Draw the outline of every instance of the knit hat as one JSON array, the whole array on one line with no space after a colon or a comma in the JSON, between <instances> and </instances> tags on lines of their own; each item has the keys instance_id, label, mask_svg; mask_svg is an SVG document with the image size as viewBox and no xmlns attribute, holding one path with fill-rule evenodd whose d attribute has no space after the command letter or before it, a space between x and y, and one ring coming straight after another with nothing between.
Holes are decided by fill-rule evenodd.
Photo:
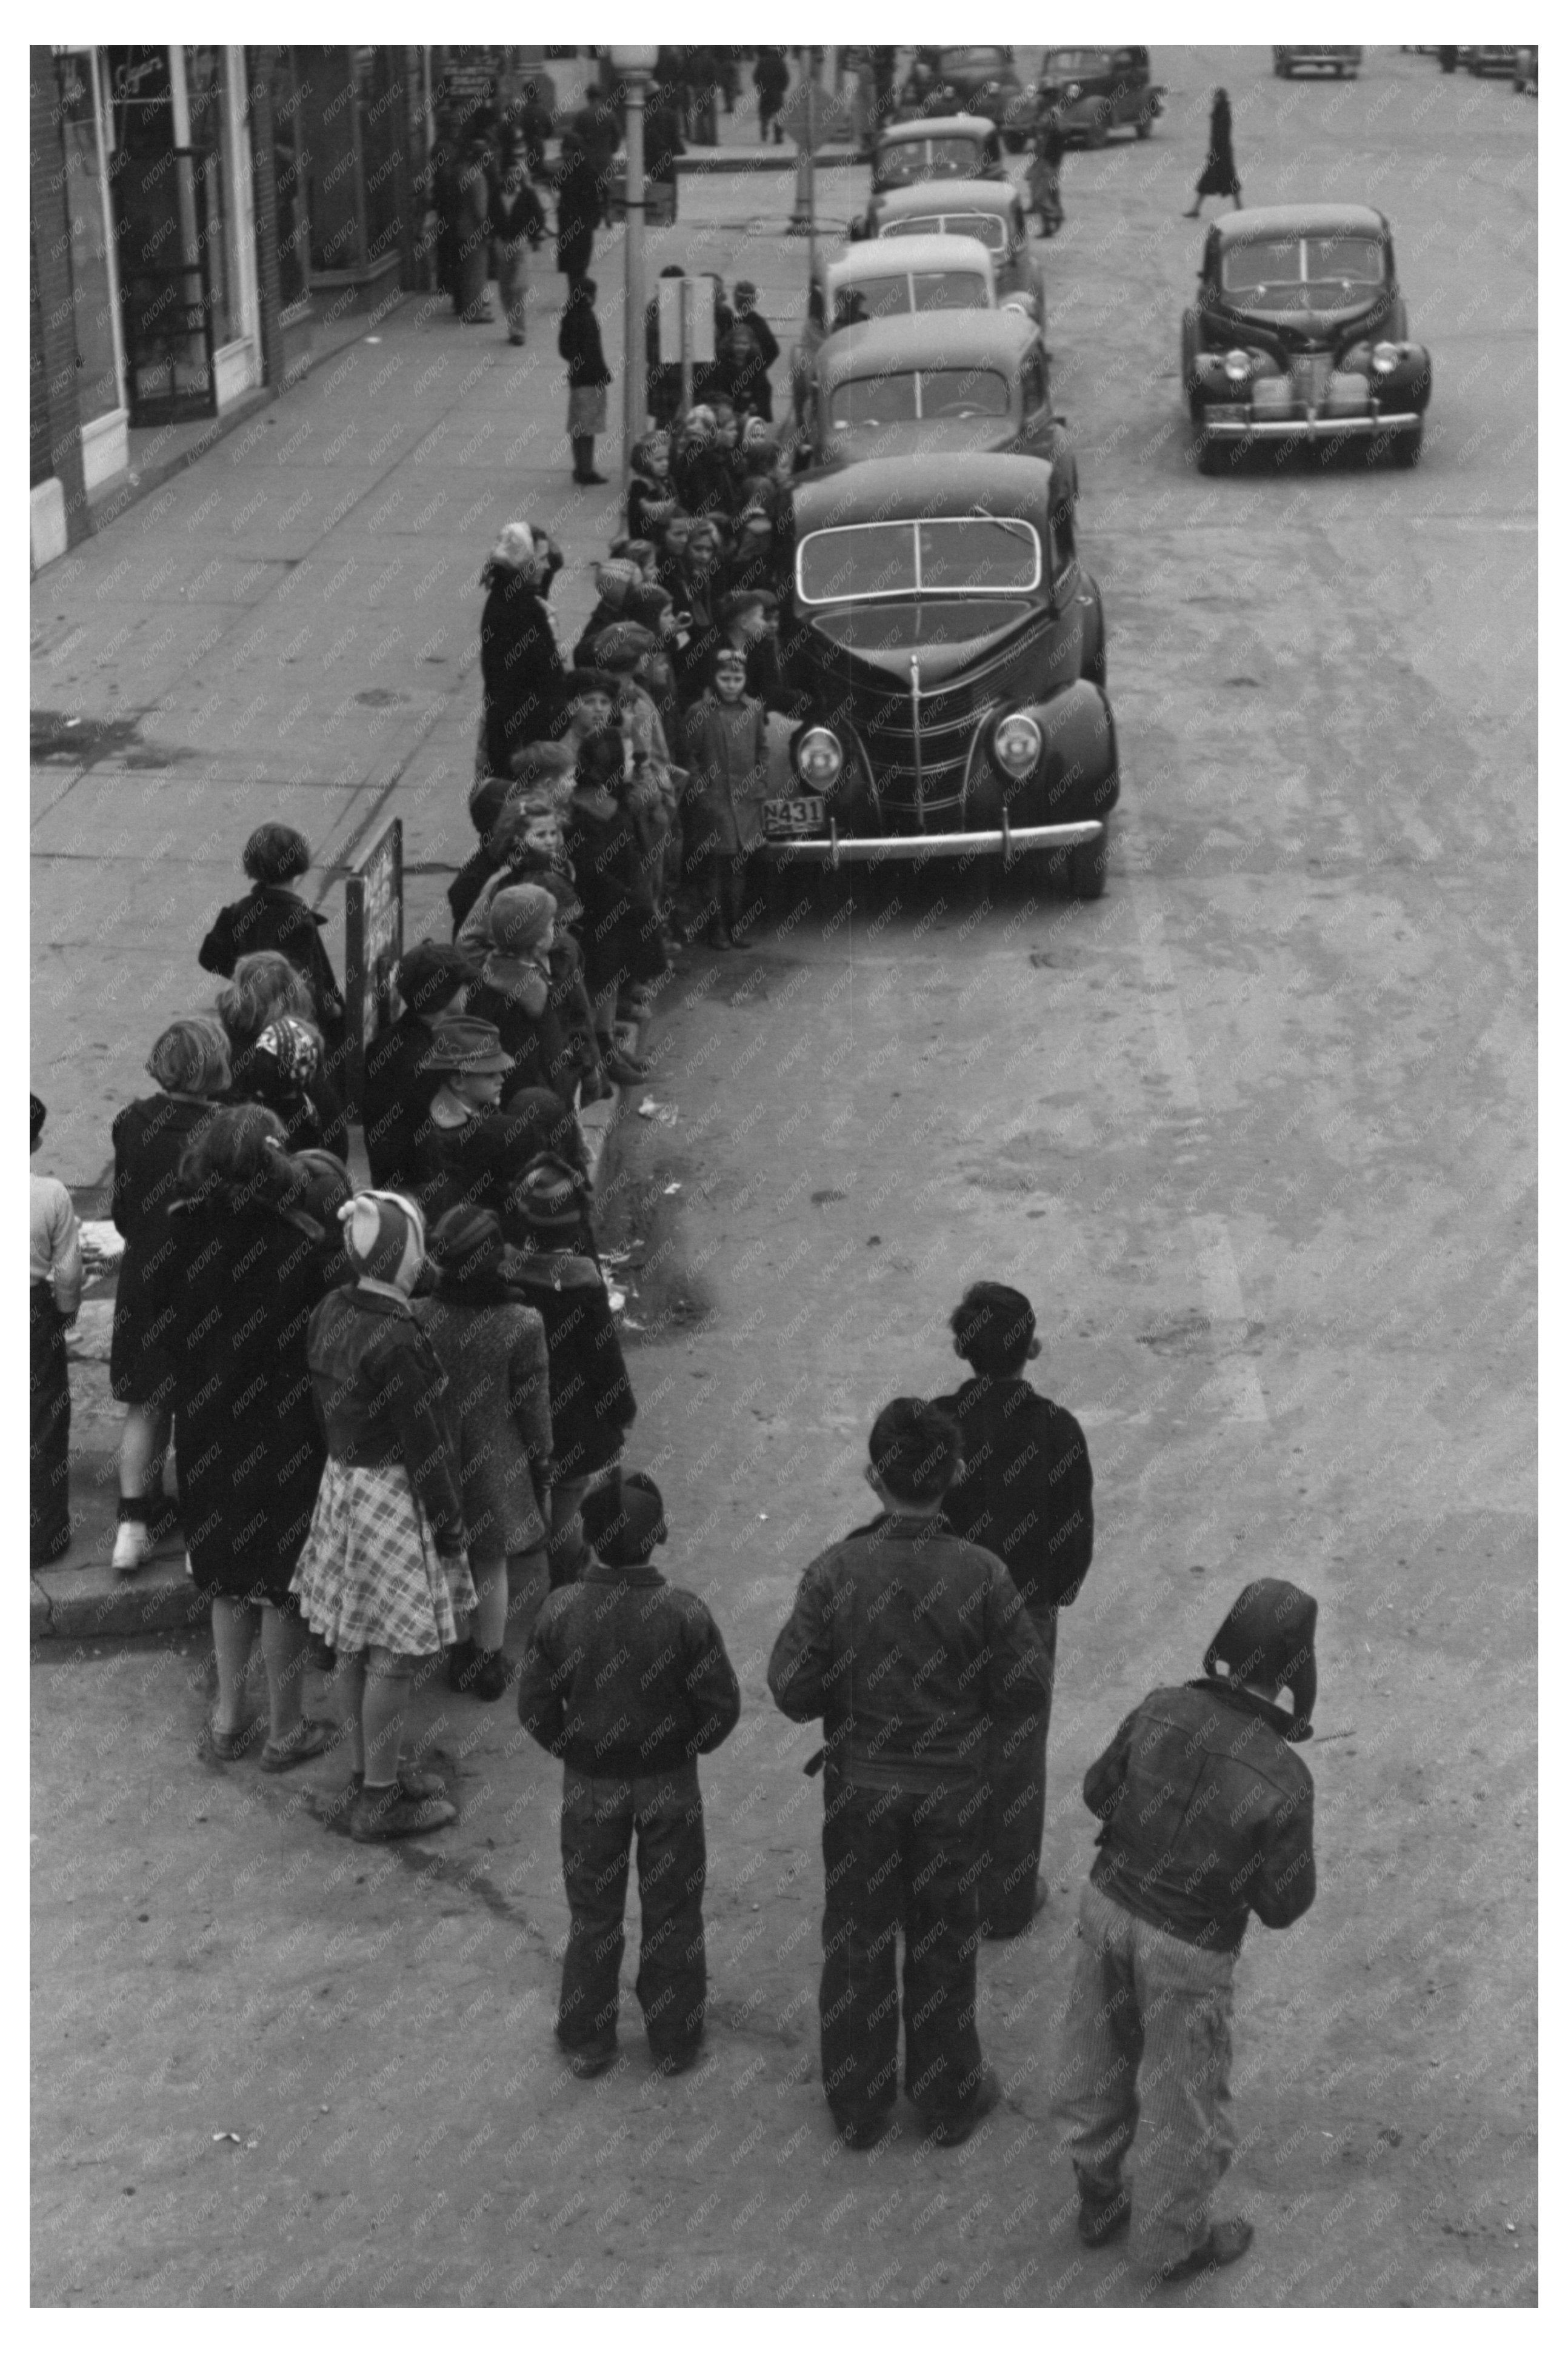
<instances>
[{"instance_id":1,"label":"knit hat","mask_svg":"<svg viewBox=\"0 0 1568 2353\"><path fill-rule=\"evenodd\" d=\"M458 945L424 938L410 948L399 961L395 973L397 990L405 1005L413 1012L435 1014L448 1003L459 989L478 980L479 972L473 959Z\"/></svg>"},{"instance_id":2,"label":"knit hat","mask_svg":"<svg viewBox=\"0 0 1568 2353\"><path fill-rule=\"evenodd\" d=\"M547 890L529 883L503 887L489 902L489 914L490 936L496 950L504 955L523 955L542 940L548 925L555 919L556 901Z\"/></svg>"},{"instance_id":3,"label":"knit hat","mask_svg":"<svg viewBox=\"0 0 1568 2353\"><path fill-rule=\"evenodd\" d=\"M395 1192L369 1190L356 1195L337 1212L343 1228L344 1252L356 1275L393 1284L406 1297L412 1291L425 1257L425 1231L423 1215L415 1201Z\"/></svg>"},{"instance_id":4,"label":"knit hat","mask_svg":"<svg viewBox=\"0 0 1568 2353\"><path fill-rule=\"evenodd\" d=\"M492 553L492 560L514 569L531 568L536 561L536 552L533 535L529 526L521 521L512 521L505 525Z\"/></svg>"},{"instance_id":5,"label":"knit hat","mask_svg":"<svg viewBox=\"0 0 1568 2353\"><path fill-rule=\"evenodd\" d=\"M655 633L634 623L622 621L611 625L600 632L594 641L593 649L595 660L605 670L616 674L633 671L643 658L658 649L658 640Z\"/></svg>"},{"instance_id":6,"label":"knit hat","mask_svg":"<svg viewBox=\"0 0 1568 2353\"><path fill-rule=\"evenodd\" d=\"M541 1234L576 1232L586 1203L586 1187L581 1174L553 1155L542 1155L531 1164L511 1196L512 1204L531 1231Z\"/></svg>"},{"instance_id":7,"label":"knit hat","mask_svg":"<svg viewBox=\"0 0 1568 2353\"><path fill-rule=\"evenodd\" d=\"M740 280L735 282L733 292L737 303L742 301L755 301L758 290L754 283L747 280Z\"/></svg>"},{"instance_id":8,"label":"knit hat","mask_svg":"<svg viewBox=\"0 0 1568 2353\"><path fill-rule=\"evenodd\" d=\"M640 567L628 558L611 558L598 562L594 567L595 580L601 601L617 614L623 610L628 595L641 579Z\"/></svg>"},{"instance_id":9,"label":"knit hat","mask_svg":"<svg viewBox=\"0 0 1568 2353\"><path fill-rule=\"evenodd\" d=\"M435 1025L432 1044L419 1066L425 1072L451 1072L468 1075L503 1073L513 1067L512 1059L502 1050L499 1029L492 1024L469 1016L447 1016Z\"/></svg>"},{"instance_id":10,"label":"knit hat","mask_svg":"<svg viewBox=\"0 0 1568 2353\"><path fill-rule=\"evenodd\" d=\"M500 1223L493 1212L463 1201L447 1211L438 1221L430 1237L430 1250L447 1278L460 1285L470 1284L500 1272L504 1245Z\"/></svg>"},{"instance_id":11,"label":"knit hat","mask_svg":"<svg viewBox=\"0 0 1568 2353\"><path fill-rule=\"evenodd\" d=\"M1310 1739L1317 1685L1315 1651L1316 1599L1289 1581L1263 1577L1246 1586L1235 1600L1203 1658L1205 1676L1222 1672L1228 1681L1276 1683L1291 1693L1293 1720L1286 1737L1296 1744Z\"/></svg>"},{"instance_id":12,"label":"knit hat","mask_svg":"<svg viewBox=\"0 0 1568 2353\"><path fill-rule=\"evenodd\" d=\"M299 1018L283 1014L267 1025L255 1040L255 1050L275 1059L280 1078L294 1087L302 1087L316 1074L321 1060L321 1040L314 1029Z\"/></svg>"},{"instance_id":13,"label":"knit hat","mask_svg":"<svg viewBox=\"0 0 1568 2353\"><path fill-rule=\"evenodd\" d=\"M562 687L563 699L567 702L585 695L601 694L613 698L615 691L614 682L597 670L575 669L567 674Z\"/></svg>"},{"instance_id":14,"label":"knit hat","mask_svg":"<svg viewBox=\"0 0 1568 2353\"><path fill-rule=\"evenodd\" d=\"M582 1504L583 1535L605 1565L621 1569L645 1564L656 1547L668 1539L662 1499L655 1481L644 1472L623 1474L618 1489L612 1484L591 1492Z\"/></svg>"}]
</instances>

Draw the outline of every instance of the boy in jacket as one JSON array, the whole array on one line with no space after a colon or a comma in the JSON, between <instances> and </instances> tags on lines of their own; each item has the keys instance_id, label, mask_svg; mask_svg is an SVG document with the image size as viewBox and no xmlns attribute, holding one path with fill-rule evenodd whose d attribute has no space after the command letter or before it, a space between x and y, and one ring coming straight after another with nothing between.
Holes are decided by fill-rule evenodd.
<instances>
[{"instance_id":1,"label":"boy in jacket","mask_svg":"<svg viewBox=\"0 0 1568 2353\"><path fill-rule=\"evenodd\" d=\"M1077 1967L1051 2105L1079 2181L1080 2240L1099 2248L1131 2226L1134 2250L1157 2282L1185 2280L1237 2260L1252 2242L1253 2226L1242 2219L1210 2220L1209 2201L1236 2145L1229 2091L1232 1977L1250 1911L1270 1928L1284 1929L1306 1913L1315 1897L1312 1778L1293 1749L1310 1737L1316 1694L1315 1599L1290 1583L1267 1577L1245 1587L1207 1650L1200 1681L1154 1690L1128 1715L1084 1778L1084 1801L1100 1820L1099 1854L1080 1903ZM1141 2121L1143 2134L1135 2209L1120 2176Z\"/></svg>"},{"instance_id":2,"label":"boy in jacket","mask_svg":"<svg viewBox=\"0 0 1568 2353\"><path fill-rule=\"evenodd\" d=\"M342 1045L345 1008L321 934L327 916L310 908L289 885L302 879L311 865L309 843L295 828L276 822L258 826L246 842L241 863L253 886L248 897L222 907L197 954L203 969L230 979L241 956L269 949L281 953L310 985L316 1018L330 1047Z\"/></svg>"},{"instance_id":3,"label":"boy in jacket","mask_svg":"<svg viewBox=\"0 0 1568 2353\"><path fill-rule=\"evenodd\" d=\"M625 1907L632 1841L637 1841L642 1935L637 1988L654 2061L666 2075L685 2072L697 2059L705 2024L706 1978L702 1903L706 1866L703 1814L696 1759L720 1746L739 1720L741 1693L719 1629L698 1596L667 1583L651 1566L651 1553L668 1536L659 1491L647 1474L636 1472L590 1498L584 1515L591 1547L577 1583L550 1594L534 1625L521 1670L518 1713L528 1734L565 1765L561 1820L563 1870L571 1916L555 2031L574 2076L595 2077L615 2063Z\"/></svg>"}]
</instances>

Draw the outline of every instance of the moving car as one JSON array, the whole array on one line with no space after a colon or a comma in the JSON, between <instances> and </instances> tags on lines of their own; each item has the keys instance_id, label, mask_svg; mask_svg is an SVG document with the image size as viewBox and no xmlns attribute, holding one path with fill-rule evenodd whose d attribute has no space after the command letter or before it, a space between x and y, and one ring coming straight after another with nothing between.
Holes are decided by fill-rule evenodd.
<instances>
[{"instance_id":1,"label":"moving car","mask_svg":"<svg viewBox=\"0 0 1568 2353\"><path fill-rule=\"evenodd\" d=\"M968 311L889 318L842 330L825 340L816 357L813 389L804 409L806 444L816 463L840 467L875 457L936 458L964 450L1012 450L1051 459L1061 452L1061 431L1053 411L1046 352L1037 325L1016 311Z\"/></svg>"},{"instance_id":2,"label":"moving car","mask_svg":"<svg viewBox=\"0 0 1568 2353\"><path fill-rule=\"evenodd\" d=\"M1010 46L942 47L934 62L935 83L940 99L952 109L988 118L1002 134L1006 147L1015 153L1022 150L1034 118L1034 96L1021 86Z\"/></svg>"},{"instance_id":3,"label":"moving car","mask_svg":"<svg viewBox=\"0 0 1568 2353\"><path fill-rule=\"evenodd\" d=\"M1365 443L1367 454L1411 466L1418 459L1432 382L1430 353L1409 339L1388 221L1369 206L1319 203L1234 211L1213 225L1205 237L1196 307L1184 314L1181 370L1202 469L1212 471L1226 447Z\"/></svg>"},{"instance_id":4,"label":"moving car","mask_svg":"<svg viewBox=\"0 0 1568 2353\"><path fill-rule=\"evenodd\" d=\"M934 180L961 179L1005 179L999 137L994 126L981 115L956 113L883 125L878 135L872 166L872 195Z\"/></svg>"},{"instance_id":5,"label":"moving car","mask_svg":"<svg viewBox=\"0 0 1568 2353\"><path fill-rule=\"evenodd\" d=\"M1047 49L1034 96L1038 114L1053 117L1065 138L1095 146L1104 145L1111 129L1130 124L1138 139L1148 139L1163 109L1163 90L1151 81L1148 47L1129 46L1117 47L1080 47Z\"/></svg>"},{"instance_id":6,"label":"moving car","mask_svg":"<svg viewBox=\"0 0 1568 2353\"><path fill-rule=\"evenodd\" d=\"M974 238L985 246L992 258L995 294L1000 306L1020 308L1044 327L1046 295L1044 273L1031 245L1019 193L1010 185L984 180L965 180L893 190L873 196L868 212L851 229L865 238L921 237L936 234Z\"/></svg>"},{"instance_id":7,"label":"moving car","mask_svg":"<svg viewBox=\"0 0 1568 2353\"><path fill-rule=\"evenodd\" d=\"M1364 55L1360 45L1321 45L1275 46L1272 51L1274 75L1280 78L1292 79L1297 71L1306 69L1322 72L1332 72L1336 78L1356 79Z\"/></svg>"},{"instance_id":8,"label":"moving car","mask_svg":"<svg viewBox=\"0 0 1568 2353\"><path fill-rule=\"evenodd\" d=\"M1078 896L1096 899L1105 888L1110 817L1120 793L1116 734L1107 697L1104 620L1098 588L1077 560L1071 491L1048 464L1026 457L966 455L942 459L879 459L795 485L790 520L793 589L785 676L807 711L790 748L797 790L763 804L763 853L776 861L828 863L1044 852Z\"/></svg>"},{"instance_id":9,"label":"moving car","mask_svg":"<svg viewBox=\"0 0 1568 2353\"><path fill-rule=\"evenodd\" d=\"M935 235L857 243L826 268L824 312L829 332L868 321L931 311L985 310L996 308L994 266L989 249L972 237Z\"/></svg>"}]
</instances>

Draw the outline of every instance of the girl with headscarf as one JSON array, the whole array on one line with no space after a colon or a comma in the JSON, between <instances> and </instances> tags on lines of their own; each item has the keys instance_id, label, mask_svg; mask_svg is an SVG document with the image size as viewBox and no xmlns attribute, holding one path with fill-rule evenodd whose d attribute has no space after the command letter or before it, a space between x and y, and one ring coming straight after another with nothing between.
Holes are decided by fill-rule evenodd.
<instances>
[{"instance_id":1,"label":"girl with headscarf","mask_svg":"<svg viewBox=\"0 0 1568 2353\"><path fill-rule=\"evenodd\" d=\"M324 1041L314 1021L314 1004L309 986L280 953L264 951L239 958L231 982L218 996L216 1011L230 1045L231 1080L226 1101L261 1103L279 1114L292 1149L321 1146L346 1162L349 1134L342 1099L327 1071Z\"/></svg>"},{"instance_id":2,"label":"girl with headscarf","mask_svg":"<svg viewBox=\"0 0 1568 2353\"><path fill-rule=\"evenodd\" d=\"M1196 184L1194 202L1183 216L1198 218L1205 195L1231 195L1236 208L1241 208L1242 195L1232 145L1231 111L1226 90L1216 88L1211 111L1207 156L1205 167Z\"/></svg>"},{"instance_id":3,"label":"girl with headscarf","mask_svg":"<svg viewBox=\"0 0 1568 2353\"><path fill-rule=\"evenodd\" d=\"M559 713L565 671L545 598L562 558L548 538L519 521L507 523L485 566L480 581L487 593L480 626L480 665L484 690L480 753L485 775L510 778L516 755L527 745L552 734Z\"/></svg>"},{"instance_id":4,"label":"girl with headscarf","mask_svg":"<svg viewBox=\"0 0 1568 2353\"><path fill-rule=\"evenodd\" d=\"M468 1569L459 1471L442 1403L447 1377L409 1303L425 1258L424 1218L413 1201L393 1193L355 1195L339 1212L353 1286L333 1292L309 1318L308 1366L329 1450L316 1505L291 1587L305 1620L335 1651L353 1764L351 1834L364 1842L439 1830L458 1819L438 1776L399 1765L401 1742L415 1667L458 1640L457 1612L471 1610L478 1600Z\"/></svg>"}]
</instances>

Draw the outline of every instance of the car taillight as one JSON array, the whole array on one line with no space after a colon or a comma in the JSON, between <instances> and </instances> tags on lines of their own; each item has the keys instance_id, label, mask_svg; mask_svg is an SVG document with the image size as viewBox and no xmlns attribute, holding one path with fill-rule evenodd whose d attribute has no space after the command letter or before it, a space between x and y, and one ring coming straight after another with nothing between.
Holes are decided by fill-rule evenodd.
<instances>
[{"instance_id":1,"label":"car taillight","mask_svg":"<svg viewBox=\"0 0 1568 2353\"><path fill-rule=\"evenodd\" d=\"M998 724L993 736L993 751L997 763L1008 776L1016 779L1024 777L1034 768L1039 758L1043 740L1038 724L1026 713L1015 713L1005 718Z\"/></svg>"},{"instance_id":2,"label":"car taillight","mask_svg":"<svg viewBox=\"0 0 1568 2353\"><path fill-rule=\"evenodd\" d=\"M1237 348L1226 353L1224 362L1224 373L1228 381L1238 384L1247 382L1252 372L1252 364L1249 354L1244 350Z\"/></svg>"},{"instance_id":3,"label":"car taillight","mask_svg":"<svg viewBox=\"0 0 1568 2353\"><path fill-rule=\"evenodd\" d=\"M837 781L844 765L843 751L837 736L826 727L815 727L807 730L796 748L795 764L803 780L815 791L826 792Z\"/></svg>"}]
</instances>

